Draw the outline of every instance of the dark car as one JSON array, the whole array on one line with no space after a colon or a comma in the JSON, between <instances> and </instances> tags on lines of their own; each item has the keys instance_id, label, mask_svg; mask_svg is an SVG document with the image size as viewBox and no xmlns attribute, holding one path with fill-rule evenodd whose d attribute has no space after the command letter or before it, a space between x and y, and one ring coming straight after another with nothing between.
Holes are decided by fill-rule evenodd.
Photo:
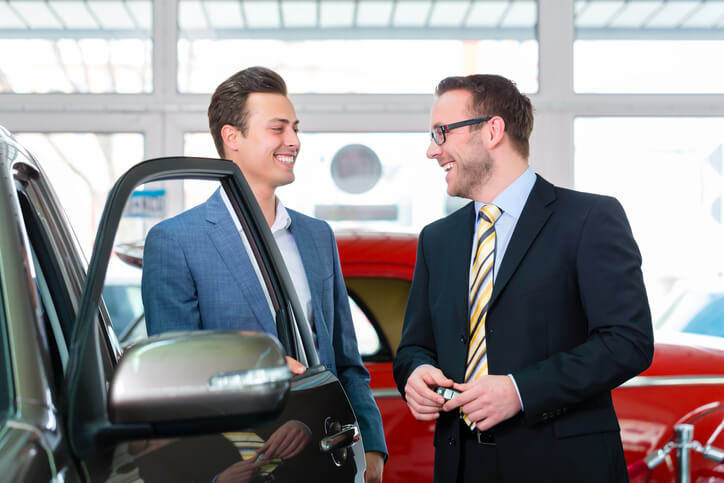
<instances>
[{"instance_id":1,"label":"dark car","mask_svg":"<svg viewBox=\"0 0 724 483\"><path fill-rule=\"evenodd\" d=\"M51 481L219 481L230 474L237 481L362 481L364 456L356 419L338 380L318 362L312 335L270 231L239 169L229 161L193 158L165 158L139 163L123 175L110 192L87 269L76 241L40 164L0 127L0 425L0 469L3 481L26 482ZM166 334L141 340L124 352L101 297L114 244L144 234L154 221L136 215L140 207L128 205L134 191L191 178L203 179L225 190L243 225L270 298L282 342L263 333L202 331ZM285 353L309 364L306 374L293 377L284 362ZM167 207L161 216L172 216Z\"/></svg>"}]
</instances>

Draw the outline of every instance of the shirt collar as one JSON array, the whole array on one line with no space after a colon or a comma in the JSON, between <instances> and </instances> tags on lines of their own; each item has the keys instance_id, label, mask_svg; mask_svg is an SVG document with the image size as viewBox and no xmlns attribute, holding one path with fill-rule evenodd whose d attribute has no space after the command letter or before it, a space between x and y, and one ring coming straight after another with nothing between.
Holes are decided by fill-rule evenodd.
<instances>
[{"instance_id":1,"label":"shirt collar","mask_svg":"<svg viewBox=\"0 0 724 483\"><path fill-rule=\"evenodd\" d=\"M288 213L288 212L278 197L276 197L276 214L275 219L271 227L272 234L276 232L289 229L291 222L291 218Z\"/></svg>"},{"instance_id":2,"label":"shirt collar","mask_svg":"<svg viewBox=\"0 0 724 483\"><path fill-rule=\"evenodd\" d=\"M279 198L276 196L276 216L271 228L272 233L276 233L278 231L284 230L289 228L291 224L291 217ZM221 188L220 192L222 199L233 220L236 227L237 231L241 231L242 227L240 222L234 211L230 201L225 191Z\"/></svg>"},{"instance_id":3,"label":"shirt collar","mask_svg":"<svg viewBox=\"0 0 724 483\"><path fill-rule=\"evenodd\" d=\"M516 180L507 187L491 202L503 211L503 215L508 214L517 220L521 215L523 208L534 185L536 180L536 175L529 166ZM475 205L476 213L479 213L481 208L487 203L475 201Z\"/></svg>"}]
</instances>

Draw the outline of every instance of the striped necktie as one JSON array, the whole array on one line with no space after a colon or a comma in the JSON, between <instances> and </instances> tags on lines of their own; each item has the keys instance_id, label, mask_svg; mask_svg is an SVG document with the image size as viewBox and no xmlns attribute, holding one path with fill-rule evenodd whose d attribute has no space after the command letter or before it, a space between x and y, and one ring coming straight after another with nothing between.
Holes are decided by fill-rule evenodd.
<instances>
[{"instance_id":1,"label":"striped necktie","mask_svg":"<svg viewBox=\"0 0 724 483\"><path fill-rule=\"evenodd\" d=\"M488 307L492 292L496 241L494 224L502 212L497 206L490 204L482 207L479 214L479 221L477 231L477 241L476 250L470 277L470 331L465 376L465 383L471 383L487 373L486 337L485 324ZM463 413L463 418L468 426L474 429L474 423Z\"/></svg>"},{"instance_id":2,"label":"striped necktie","mask_svg":"<svg viewBox=\"0 0 724 483\"><path fill-rule=\"evenodd\" d=\"M256 433L249 431L238 431L234 432L226 432L221 434L233 444L239 452L241 459L245 461L250 459L256 455L256 451L263 446L264 442ZM266 464L259 468L259 473L263 476L267 476L273 472L282 461L279 457L271 460Z\"/></svg>"}]
</instances>

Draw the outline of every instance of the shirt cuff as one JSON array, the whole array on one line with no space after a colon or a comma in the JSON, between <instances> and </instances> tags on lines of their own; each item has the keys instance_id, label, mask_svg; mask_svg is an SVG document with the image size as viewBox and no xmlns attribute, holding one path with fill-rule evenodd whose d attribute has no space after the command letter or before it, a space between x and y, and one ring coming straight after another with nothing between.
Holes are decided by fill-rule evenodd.
<instances>
[{"instance_id":1,"label":"shirt cuff","mask_svg":"<svg viewBox=\"0 0 724 483\"><path fill-rule=\"evenodd\" d=\"M513 383L521 405L521 412L525 411L524 410L523 402L516 382L514 377L512 374L508 374L508 376L511 380Z\"/></svg>"}]
</instances>

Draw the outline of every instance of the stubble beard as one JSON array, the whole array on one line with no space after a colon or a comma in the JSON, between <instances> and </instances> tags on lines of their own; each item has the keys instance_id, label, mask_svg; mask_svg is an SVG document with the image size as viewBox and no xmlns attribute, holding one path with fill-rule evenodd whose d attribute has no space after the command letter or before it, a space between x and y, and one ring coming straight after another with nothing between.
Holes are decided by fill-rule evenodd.
<instances>
[{"instance_id":1,"label":"stubble beard","mask_svg":"<svg viewBox=\"0 0 724 483\"><path fill-rule=\"evenodd\" d=\"M493 163L489 152L488 152L481 147L480 156L476 159L463 162L457 161L455 168L457 171L456 182L457 186L451 186L451 190L450 195L464 198L473 199L475 192L489 180L491 176Z\"/></svg>"}]
</instances>

